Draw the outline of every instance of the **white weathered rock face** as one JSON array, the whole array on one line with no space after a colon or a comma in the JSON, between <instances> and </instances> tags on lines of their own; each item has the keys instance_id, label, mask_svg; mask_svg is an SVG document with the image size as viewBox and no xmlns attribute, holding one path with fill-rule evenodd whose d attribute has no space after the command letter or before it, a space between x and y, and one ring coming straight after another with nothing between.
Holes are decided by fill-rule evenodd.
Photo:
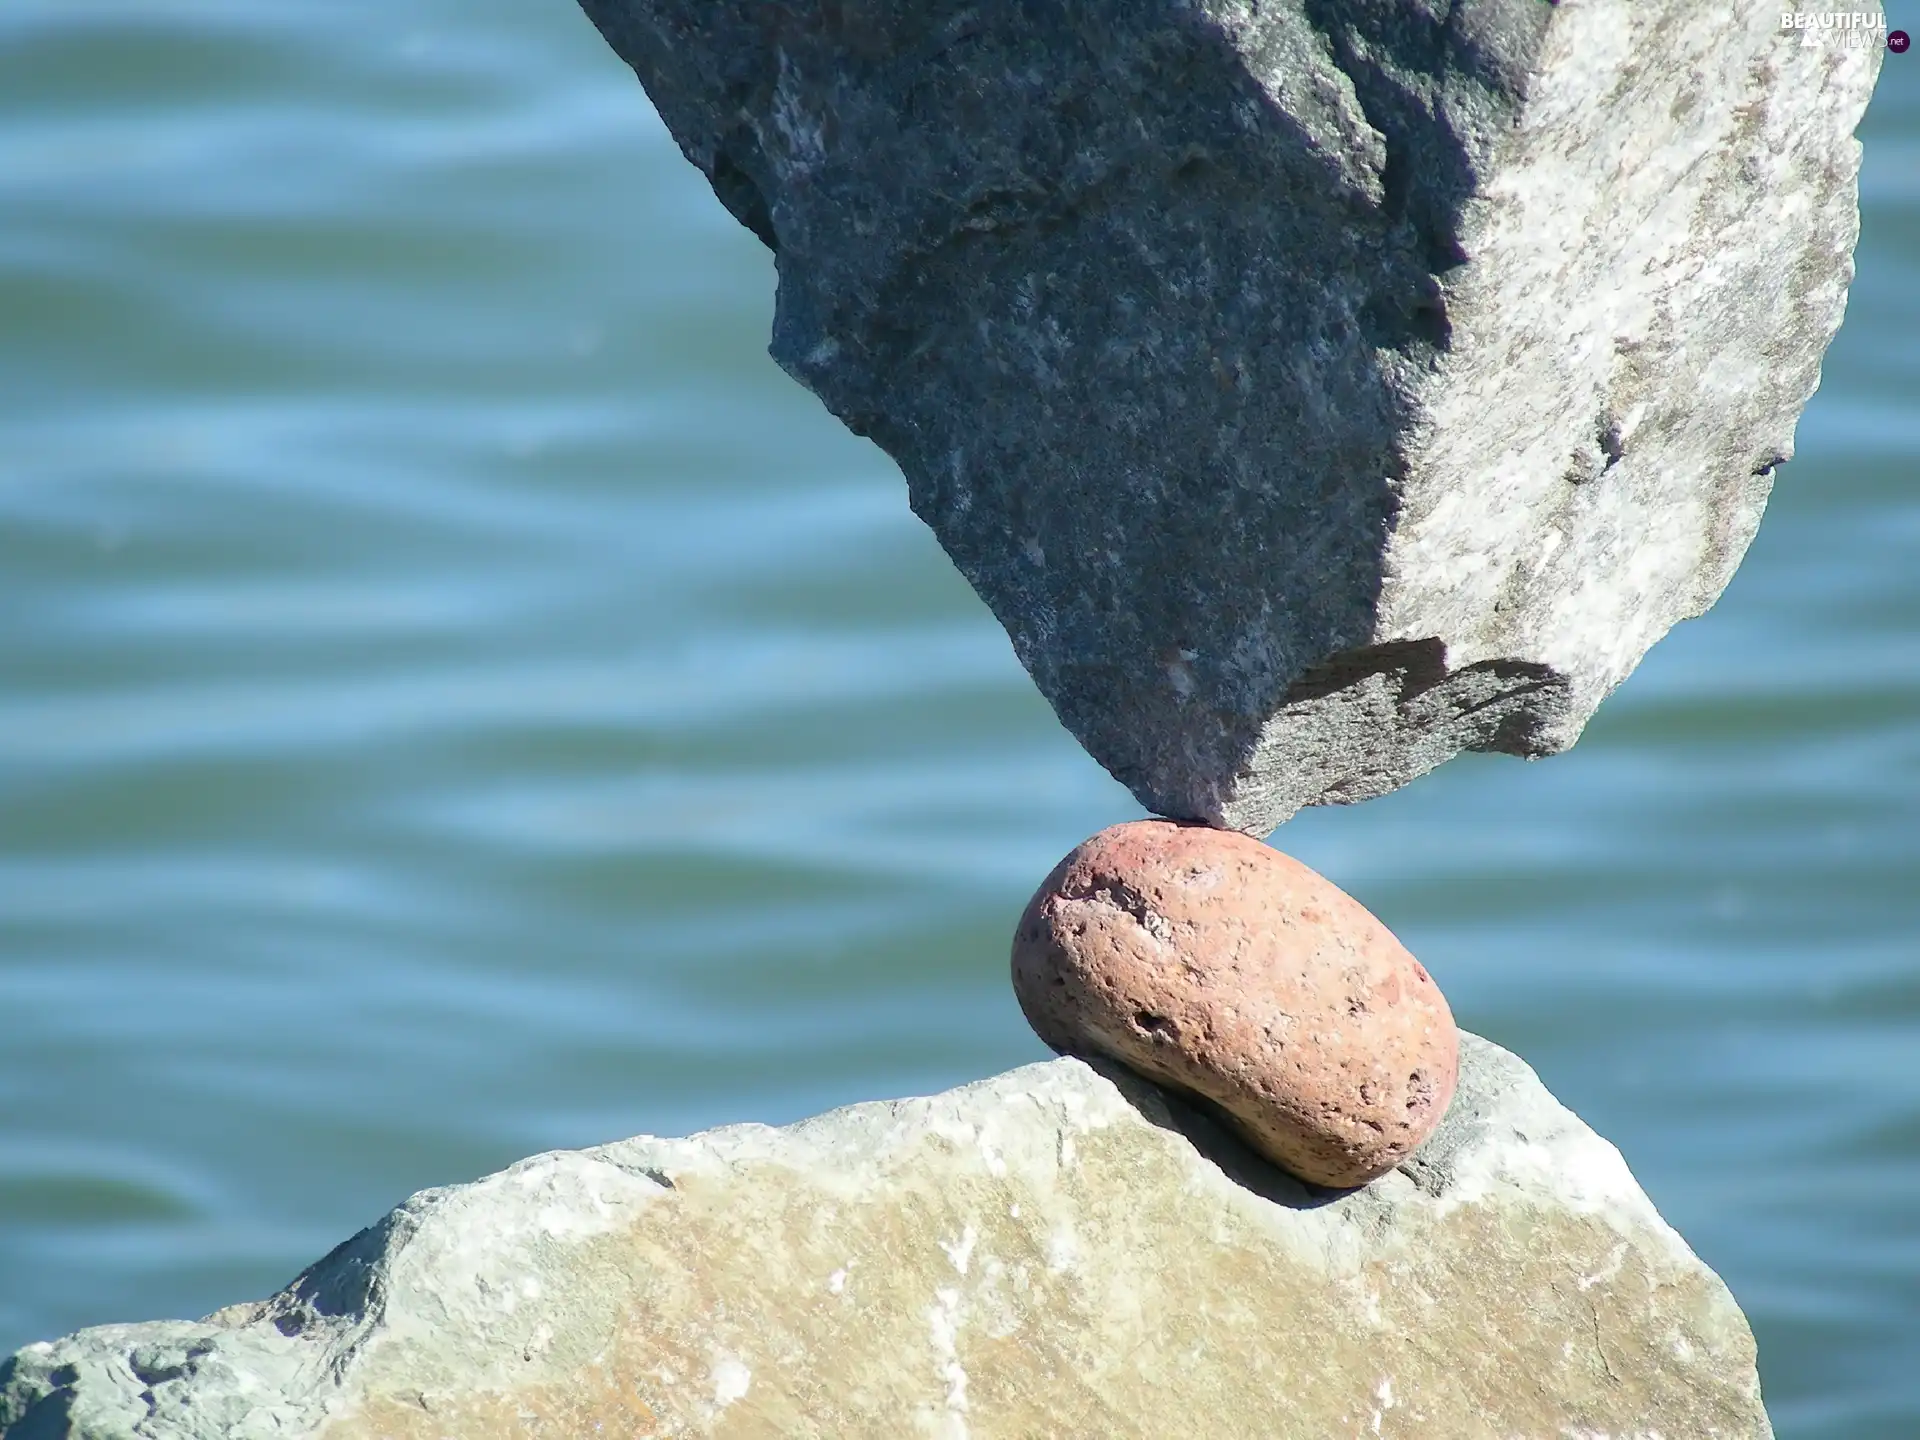
<instances>
[{"instance_id":1,"label":"white weathered rock face","mask_svg":"<svg viewBox=\"0 0 1920 1440\"><path fill-rule=\"evenodd\" d=\"M1462 1440L1581 1437L1753 1440L1768 1436L1747 1326L1726 1290L1653 1210L1616 1152L1552 1099L1523 1064L1490 1043L1463 1036L1461 1089L1446 1125L1403 1169L1356 1193L1310 1193L1236 1147L1214 1123L1135 1081L1061 1059L926 1099L854 1106L784 1130L743 1125L681 1140L643 1139L536 1157L474 1184L421 1193L264 1302L235 1306L203 1321L101 1327L20 1351L0 1372L0 1435L7 1440L253 1440L628 1436L797 1437L1111 1437Z\"/></svg>"},{"instance_id":2,"label":"white weathered rock face","mask_svg":"<svg viewBox=\"0 0 1920 1440\"><path fill-rule=\"evenodd\" d=\"M1857 126L1881 62L1877 47L1805 46L1772 6L1741 0L1061 0L1009 6L944 0L581 0L724 204L777 252L780 284L771 353L854 430L873 437L903 468L913 506L1006 627L1019 656L1068 729L1153 812L1264 834L1303 805L1379 796L1466 748L1539 756L1571 745L1598 704L1673 623L1710 607L1745 552L1843 309L1856 231Z\"/></svg>"}]
</instances>

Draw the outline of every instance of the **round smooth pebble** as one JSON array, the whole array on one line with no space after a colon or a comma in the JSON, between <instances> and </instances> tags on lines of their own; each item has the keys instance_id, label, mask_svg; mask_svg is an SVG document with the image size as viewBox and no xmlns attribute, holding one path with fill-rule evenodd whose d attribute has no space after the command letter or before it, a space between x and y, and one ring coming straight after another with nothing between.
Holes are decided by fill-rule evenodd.
<instances>
[{"instance_id":1,"label":"round smooth pebble","mask_svg":"<svg viewBox=\"0 0 1920 1440\"><path fill-rule=\"evenodd\" d=\"M1451 1101L1458 1073L1458 1037L1449 1006L1426 971L1375 916L1317 872L1247 835L1191 824L1151 819L1112 826L1074 848L1044 881L1019 922L1012 951L1013 984L1022 1010L1040 1038L1059 1053L1107 1056L1150 1080L1203 1097L1217 1106L1259 1152L1299 1178L1326 1187L1353 1188L1388 1172L1432 1134Z\"/></svg>"}]
</instances>

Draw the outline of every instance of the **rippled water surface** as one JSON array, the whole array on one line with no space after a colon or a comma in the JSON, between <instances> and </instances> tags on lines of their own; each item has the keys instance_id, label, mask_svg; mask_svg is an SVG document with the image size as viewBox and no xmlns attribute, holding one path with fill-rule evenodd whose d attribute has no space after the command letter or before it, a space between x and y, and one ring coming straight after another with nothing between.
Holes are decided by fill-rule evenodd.
<instances>
[{"instance_id":1,"label":"rippled water surface","mask_svg":"<svg viewBox=\"0 0 1920 1440\"><path fill-rule=\"evenodd\" d=\"M95 1322L197 1313L265 1292L414 1189L476 1176L530 1152L942 1087L1041 1056L1009 996L1005 941L1029 889L1072 842L1138 809L1053 722L994 623L907 509L898 473L765 359L773 268L677 154L634 84L567 0L6 1L0 8L0 1349ZM1662 644L1563 758L1462 760L1387 800L1300 817L1278 841L1356 892L1430 964L1466 1023L1523 1052L1560 1096L1619 1144L1662 1210L1728 1281L1755 1323L1771 1411L1789 1440L1912 1440L1920 1428L1920 195L1920 57L1890 57L1865 130L1865 225L1853 306L1759 539L1719 608Z\"/></svg>"}]
</instances>

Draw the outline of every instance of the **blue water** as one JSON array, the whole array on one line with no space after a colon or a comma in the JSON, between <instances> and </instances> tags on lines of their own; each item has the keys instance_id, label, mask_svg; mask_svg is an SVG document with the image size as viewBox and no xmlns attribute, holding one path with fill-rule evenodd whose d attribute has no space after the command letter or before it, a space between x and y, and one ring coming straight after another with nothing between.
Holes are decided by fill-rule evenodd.
<instances>
[{"instance_id":1,"label":"blue water","mask_svg":"<svg viewBox=\"0 0 1920 1440\"><path fill-rule=\"evenodd\" d=\"M416 1188L474 1177L534 1151L944 1087L1043 1055L1010 998L1005 945L1030 888L1073 842L1138 809L1058 728L993 622L907 508L899 474L765 359L773 267L672 148L637 87L567 0L6 1L0 28L0 1350L95 1322L191 1314L264 1293ZM1913 1440L1920 1423L1920 313L1920 56L1890 56L1868 122L1859 284L1758 542L1718 608L1665 640L1565 757L1463 759L1385 801L1303 815L1275 839L1372 906L1435 972L1464 1022L1516 1049L1624 1154L1665 1214L1731 1285L1757 1330L1765 1388L1782 1440Z\"/></svg>"}]
</instances>

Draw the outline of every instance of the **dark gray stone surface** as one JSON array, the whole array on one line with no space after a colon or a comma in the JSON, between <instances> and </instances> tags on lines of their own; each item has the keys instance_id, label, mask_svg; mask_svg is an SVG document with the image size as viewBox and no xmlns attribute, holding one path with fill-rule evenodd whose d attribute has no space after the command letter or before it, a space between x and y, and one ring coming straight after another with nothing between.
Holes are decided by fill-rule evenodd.
<instances>
[{"instance_id":1,"label":"dark gray stone surface","mask_svg":"<svg viewBox=\"0 0 1920 1440\"><path fill-rule=\"evenodd\" d=\"M1062 722L1152 810L1263 833L1302 806L1384 794L1465 748L1539 756L1571 745L1595 707L1671 624L1712 604L1746 548L1844 305L1856 228L1857 123L1878 69L1878 51L1802 45L1766 6L1701 6L1689 0L752 0L581 0L724 204L778 254L774 358L902 466L914 507L995 613Z\"/></svg>"}]
</instances>

